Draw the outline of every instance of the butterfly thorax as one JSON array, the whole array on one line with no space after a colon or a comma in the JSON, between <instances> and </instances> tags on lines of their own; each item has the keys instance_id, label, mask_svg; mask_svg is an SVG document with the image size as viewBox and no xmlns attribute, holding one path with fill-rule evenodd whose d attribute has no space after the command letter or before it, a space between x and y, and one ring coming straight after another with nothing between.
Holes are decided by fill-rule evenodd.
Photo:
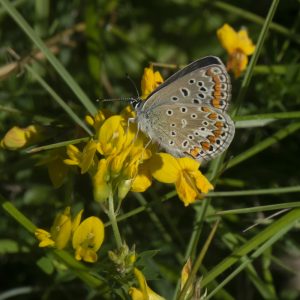
<instances>
[{"instance_id":1,"label":"butterfly thorax","mask_svg":"<svg viewBox=\"0 0 300 300\"><path fill-rule=\"evenodd\" d=\"M139 98L130 98L130 103L134 110L137 111L141 109L143 102L143 100L142 99L138 97Z\"/></svg>"}]
</instances>

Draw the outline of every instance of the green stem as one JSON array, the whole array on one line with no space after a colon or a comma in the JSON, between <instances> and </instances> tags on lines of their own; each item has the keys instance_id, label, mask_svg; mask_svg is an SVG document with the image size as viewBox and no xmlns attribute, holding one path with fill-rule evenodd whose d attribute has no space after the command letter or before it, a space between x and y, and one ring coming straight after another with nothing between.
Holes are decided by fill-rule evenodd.
<instances>
[{"instance_id":1,"label":"green stem","mask_svg":"<svg viewBox=\"0 0 300 300\"><path fill-rule=\"evenodd\" d=\"M204 258L216 232L219 222L219 220L217 220L212 229L200 253L197 258L186 282L184 286L179 295L178 300L181 300L186 299L187 294L188 296L188 291L192 284L195 279L196 275L202 264Z\"/></svg>"},{"instance_id":2,"label":"green stem","mask_svg":"<svg viewBox=\"0 0 300 300\"><path fill-rule=\"evenodd\" d=\"M275 134L252 147L240 154L236 156L231 160L229 162L226 167L226 170L246 160L276 143L300 129L300 123L298 122L296 123L292 123L276 132Z\"/></svg>"},{"instance_id":3,"label":"green stem","mask_svg":"<svg viewBox=\"0 0 300 300\"><path fill-rule=\"evenodd\" d=\"M234 121L256 120L266 120L264 119L270 120L289 119L291 119L300 118L300 111L293 111L289 112L285 112L269 113L250 115L242 115L236 116L234 117Z\"/></svg>"},{"instance_id":4,"label":"green stem","mask_svg":"<svg viewBox=\"0 0 300 300\"><path fill-rule=\"evenodd\" d=\"M114 201L112 193L111 193L109 197L109 202L108 216L110 220L110 223L112 227L114 236L116 241L117 247L119 249L120 249L122 245L122 241L118 226L117 221L116 215L114 207Z\"/></svg>"}]
</instances>

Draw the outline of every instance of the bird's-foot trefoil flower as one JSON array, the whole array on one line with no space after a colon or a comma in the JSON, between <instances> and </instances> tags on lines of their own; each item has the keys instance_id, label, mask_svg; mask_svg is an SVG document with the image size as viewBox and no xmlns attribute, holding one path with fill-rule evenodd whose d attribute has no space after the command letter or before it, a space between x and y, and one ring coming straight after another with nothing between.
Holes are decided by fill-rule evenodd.
<instances>
[{"instance_id":1,"label":"bird's-foot trefoil flower","mask_svg":"<svg viewBox=\"0 0 300 300\"><path fill-rule=\"evenodd\" d=\"M98 218L94 216L88 218L81 222L83 210L79 211L73 219L71 215L71 208L67 207L63 212L58 213L49 232L43 229L38 228L35 232L35 236L40 242L38 247L53 247L59 249L64 249L68 248L69 242L72 241L72 245L75 251L75 258L78 260L82 260L86 262L96 262L98 258L97 253L104 239L104 226L102 221Z\"/></svg>"},{"instance_id":2,"label":"bird's-foot trefoil flower","mask_svg":"<svg viewBox=\"0 0 300 300\"><path fill-rule=\"evenodd\" d=\"M155 71L153 69L153 65L150 65L150 66L144 69L144 73L141 82L141 88L142 94L141 98L144 99L155 89L164 81L160 73L161 72Z\"/></svg>"},{"instance_id":3,"label":"bird's-foot trefoil flower","mask_svg":"<svg viewBox=\"0 0 300 300\"><path fill-rule=\"evenodd\" d=\"M104 223L98 218L93 216L86 219L81 223L78 226L74 232L72 240L72 244L75 251L75 257L77 260L81 260L92 263L96 262L98 258L97 253L103 242L104 238Z\"/></svg>"},{"instance_id":4,"label":"bird's-foot trefoil flower","mask_svg":"<svg viewBox=\"0 0 300 300\"><path fill-rule=\"evenodd\" d=\"M0 142L0 147L1 147L8 150L16 150L21 149L34 143L42 139L43 137L43 130L41 126L35 125L31 125L25 128L21 128L17 126L12 127L5 135Z\"/></svg>"},{"instance_id":5,"label":"bird's-foot trefoil flower","mask_svg":"<svg viewBox=\"0 0 300 300\"><path fill-rule=\"evenodd\" d=\"M169 154L165 153L158 153L151 159L151 163L152 174L155 179L161 182L166 183L174 183L179 197L183 202L186 207L197 199L202 199L204 195L208 193L209 190L213 189L213 187L206 177L201 173L199 169L200 163L192 159L187 157L183 158L175 158Z\"/></svg>"},{"instance_id":6,"label":"bird's-foot trefoil flower","mask_svg":"<svg viewBox=\"0 0 300 300\"><path fill-rule=\"evenodd\" d=\"M153 291L148 285L144 276L142 272L136 268L134 268L134 274L136 279L138 283L138 288L132 286L129 290L129 296L130 294L132 300L162 300L166 299L164 298Z\"/></svg>"},{"instance_id":7,"label":"bird's-foot trefoil flower","mask_svg":"<svg viewBox=\"0 0 300 300\"><path fill-rule=\"evenodd\" d=\"M250 38L249 38L247 30L243 28L237 32L228 24L224 24L219 30L218 28L217 35L219 40L222 46L227 52L229 57L227 63L227 68L229 72L231 70L236 78L240 76L241 74L246 68L248 64L248 56L252 55L255 50L255 46Z\"/></svg>"}]
</instances>

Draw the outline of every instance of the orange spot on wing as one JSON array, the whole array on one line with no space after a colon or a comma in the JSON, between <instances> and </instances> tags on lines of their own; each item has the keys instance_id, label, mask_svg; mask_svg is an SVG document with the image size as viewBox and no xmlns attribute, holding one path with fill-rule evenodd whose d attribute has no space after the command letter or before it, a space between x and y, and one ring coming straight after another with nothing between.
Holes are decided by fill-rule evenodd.
<instances>
[{"instance_id":1,"label":"orange spot on wing","mask_svg":"<svg viewBox=\"0 0 300 300\"><path fill-rule=\"evenodd\" d=\"M220 108L221 106L220 100L215 98L212 100L212 105L217 108Z\"/></svg>"},{"instance_id":2,"label":"orange spot on wing","mask_svg":"<svg viewBox=\"0 0 300 300\"><path fill-rule=\"evenodd\" d=\"M221 135L222 131L220 130L214 130L213 133L216 138L217 138Z\"/></svg>"},{"instance_id":3,"label":"orange spot on wing","mask_svg":"<svg viewBox=\"0 0 300 300\"><path fill-rule=\"evenodd\" d=\"M210 146L210 143L206 142L202 142L200 143L204 151L205 149L205 151L209 150Z\"/></svg>"},{"instance_id":4,"label":"orange spot on wing","mask_svg":"<svg viewBox=\"0 0 300 300\"><path fill-rule=\"evenodd\" d=\"M207 137L210 142L210 143L214 144L216 141L216 137L213 135L211 135Z\"/></svg>"},{"instance_id":5,"label":"orange spot on wing","mask_svg":"<svg viewBox=\"0 0 300 300\"><path fill-rule=\"evenodd\" d=\"M217 118L217 113L212 113L208 115L208 118L214 120Z\"/></svg>"},{"instance_id":6,"label":"orange spot on wing","mask_svg":"<svg viewBox=\"0 0 300 300\"><path fill-rule=\"evenodd\" d=\"M209 107L204 106L201 108L203 112L207 112L207 113L212 111L208 108Z\"/></svg>"},{"instance_id":7,"label":"orange spot on wing","mask_svg":"<svg viewBox=\"0 0 300 300\"><path fill-rule=\"evenodd\" d=\"M225 125L221 122L217 121L218 122L215 122L214 126L218 128L221 128Z\"/></svg>"},{"instance_id":8,"label":"orange spot on wing","mask_svg":"<svg viewBox=\"0 0 300 300\"><path fill-rule=\"evenodd\" d=\"M198 157L200 152L200 148L199 147L195 147L190 151L190 155L191 155L195 158L197 158Z\"/></svg>"}]
</instances>

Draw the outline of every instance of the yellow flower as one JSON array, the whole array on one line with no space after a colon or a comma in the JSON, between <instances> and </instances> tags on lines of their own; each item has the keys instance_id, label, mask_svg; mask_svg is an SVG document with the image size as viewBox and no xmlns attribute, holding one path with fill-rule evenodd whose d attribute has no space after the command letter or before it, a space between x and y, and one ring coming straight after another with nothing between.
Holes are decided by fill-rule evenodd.
<instances>
[{"instance_id":1,"label":"yellow flower","mask_svg":"<svg viewBox=\"0 0 300 300\"><path fill-rule=\"evenodd\" d=\"M40 247L54 247L55 245L55 244L54 240L51 239L51 235L48 231L38 228L37 230L36 228L35 234L36 238L40 241L39 246Z\"/></svg>"},{"instance_id":2,"label":"yellow flower","mask_svg":"<svg viewBox=\"0 0 300 300\"><path fill-rule=\"evenodd\" d=\"M81 174L83 174L90 170L90 169L96 165L97 161L95 154L97 150L98 145L97 144L92 138L84 147L82 153L76 146L72 145L68 145L67 148L67 153L69 157L68 159L64 159L64 163L68 165L78 165L81 169Z\"/></svg>"},{"instance_id":3,"label":"yellow flower","mask_svg":"<svg viewBox=\"0 0 300 300\"><path fill-rule=\"evenodd\" d=\"M97 261L98 257L96 252L98 251L104 239L104 227L103 222L98 218L93 216L86 219L78 226L73 235L72 242L73 247L75 250L75 258L78 260L83 260L87 262L93 263Z\"/></svg>"},{"instance_id":4,"label":"yellow flower","mask_svg":"<svg viewBox=\"0 0 300 300\"><path fill-rule=\"evenodd\" d=\"M144 71L143 76L141 82L141 88L142 94L141 98L144 99L155 89L164 81L160 73L161 72L155 71L154 73L153 68L153 67L151 64L149 68L144 68Z\"/></svg>"},{"instance_id":5,"label":"yellow flower","mask_svg":"<svg viewBox=\"0 0 300 300\"><path fill-rule=\"evenodd\" d=\"M131 191L136 192L143 192L149 188L147 187L150 187L152 183L152 178L150 170L148 165L144 164L143 164L139 166L139 169L137 174L134 178L131 188Z\"/></svg>"},{"instance_id":6,"label":"yellow flower","mask_svg":"<svg viewBox=\"0 0 300 300\"><path fill-rule=\"evenodd\" d=\"M97 255L96 251L98 251L104 239L104 226L102 222L99 218L93 216L86 219L82 222L81 221L83 210L79 211L72 221L71 216L71 210L69 206L65 210L57 215L51 228L50 232L39 228L35 231L35 236L40 242L38 247L55 247L58 249L64 249L67 245L70 239L72 238L72 244L75 251L75 258L78 260L83 260L86 262L97 262Z\"/></svg>"},{"instance_id":7,"label":"yellow flower","mask_svg":"<svg viewBox=\"0 0 300 300\"><path fill-rule=\"evenodd\" d=\"M70 211L70 207L68 207L63 211L65 212L60 213L57 215L53 224L50 231L52 239L56 242L55 243L56 248L61 249L65 248L70 238L71 234L72 224Z\"/></svg>"},{"instance_id":8,"label":"yellow flower","mask_svg":"<svg viewBox=\"0 0 300 300\"><path fill-rule=\"evenodd\" d=\"M151 289L148 286L144 276L143 273L136 268L134 270L134 274L137 280L139 285L139 289L132 287L129 289L129 293L131 297L132 300L162 300L166 299L162 297L156 293Z\"/></svg>"},{"instance_id":9,"label":"yellow flower","mask_svg":"<svg viewBox=\"0 0 300 300\"><path fill-rule=\"evenodd\" d=\"M80 221L83 210L78 213L74 219L73 223L71 219L70 207L68 207L62 212L58 213L50 230L50 232L39 228L35 231L35 236L40 242L38 247L55 247L58 249L64 249L67 245L70 239L73 227L77 225Z\"/></svg>"},{"instance_id":10,"label":"yellow flower","mask_svg":"<svg viewBox=\"0 0 300 300\"><path fill-rule=\"evenodd\" d=\"M102 202L108 199L108 198L112 193L112 188L110 180L110 178L109 161L104 158L99 161L98 165L98 169L96 173L93 178L94 194L94 199L99 202Z\"/></svg>"},{"instance_id":11,"label":"yellow flower","mask_svg":"<svg viewBox=\"0 0 300 300\"><path fill-rule=\"evenodd\" d=\"M33 143L40 139L41 139L42 128L39 126L35 125L31 125L25 128L21 128L17 126L12 127L5 135L1 141L0 144L1 147L10 150L15 150L20 149Z\"/></svg>"},{"instance_id":12,"label":"yellow flower","mask_svg":"<svg viewBox=\"0 0 300 300\"><path fill-rule=\"evenodd\" d=\"M189 258L186 263L182 269L181 273L180 290L182 290L188 279L191 273L191 271L192 267L190 258ZM193 285L190 285L190 286L186 294L186 295L190 296L192 292Z\"/></svg>"},{"instance_id":13,"label":"yellow flower","mask_svg":"<svg viewBox=\"0 0 300 300\"><path fill-rule=\"evenodd\" d=\"M154 156L151 160L151 168L153 177L157 180L164 183L174 183L179 197L183 202L185 206L187 206L192 203L198 198L199 199L203 198L204 194L208 193L209 190L213 189L213 187L207 179L199 170L200 163L190 158L176 158L168 154L164 153L159 153Z\"/></svg>"},{"instance_id":14,"label":"yellow flower","mask_svg":"<svg viewBox=\"0 0 300 300\"><path fill-rule=\"evenodd\" d=\"M99 130L99 129L106 118L105 115L105 113L101 110L100 109L94 117L92 117L89 115L88 114L85 118L86 123L90 124L89 125L94 127L96 134Z\"/></svg>"},{"instance_id":15,"label":"yellow flower","mask_svg":"<svg viewBox=\"0 0 300 300\"><path fill-rule=\"evenodd\" d=\"M113 194L113 191L117 191L118 199L122 200L130 190L135 179L139 175L140 167L143 163L151 157L152 153L150 148L146 149L144 148L148 141L142 133L137 134L137 129L135 125L127 122L129 121L121 115L115 115L105 120L99 131L98 141L99 143L98 151L105 157L100 160L98 165L98 169L94 177L94 196L97 201L105 201L109 196ZM126 115L130 113L127 108Z\"/></svg>"},{"instance_id":16,"label":"yellow flower","mask_svg":"<svg viewBox=\"0 0 300 300\"><path fill-rule=\"evenodd\" d=\"M77 165L79 166L82 160L82 154L78 148L76 146L72 145L68 145L67 148L67 154L69 157L69 158L64 160L64 163L68 165Z\"/></svg>"},{"instance_id":17,"label":"yellow flower","mask_svg":"<svg viewBox=\"0 0 300 300\"><path fill-rule=\"evenodd\" d=\"M224 24L219 30L218 28L217 35L219 40L223 48L228 52L229 58L227 64L227 69L232 70L236 78L240 76L241 72L245 70L247 66L248 62L248 56L254 54L255 46L252 41L249 37L246 29L242 29L237 32L230 26L228 24Z\"/></svg>"}]
</instances>

